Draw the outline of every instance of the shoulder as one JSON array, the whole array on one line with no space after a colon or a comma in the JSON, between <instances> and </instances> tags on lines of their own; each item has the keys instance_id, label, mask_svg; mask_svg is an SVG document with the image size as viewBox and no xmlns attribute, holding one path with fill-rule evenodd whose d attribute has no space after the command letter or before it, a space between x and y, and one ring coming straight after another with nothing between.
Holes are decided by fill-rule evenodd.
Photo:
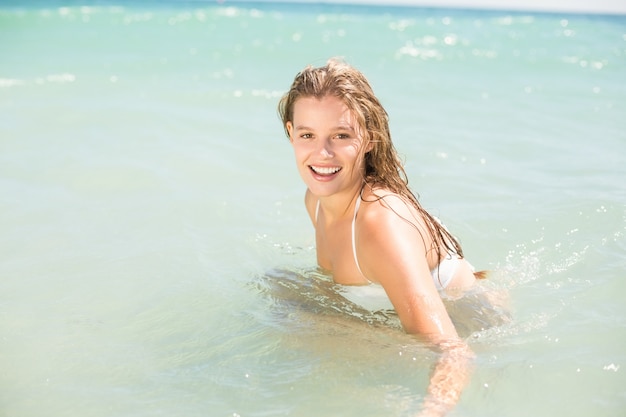
<instances>
[{"instance_id":1,"label":"shoulder","mask_svg":"<svg viewBox=\"0 0 626 417\"><path fill-rule=\"evenodd\" d=\"M359 225L367 230L371 229L380 233L384 236L388 233L393 233L408 228L414 231L426 231L426 219L408 199L398 194L382 188L375 188L363 193L361 209L357 220Z\"/></svg>"},{"instance_id":2,"label":"shoulder","mask_svg":"<svg viewBox=\"0 0 626 417\"><path fill-rule=\"evenodd\" d=\"M361 207L355 220L355 245L360 258L366 260L385 259L389 262L403 262L408 259L423 260L428 264L427 253L433 242L426 224L426 220L412 202L397 194L383 189L377 189L370 192L364 193ZM378 275L373 271L369 271L374 275ZM368 269L366 264L364 269Z\"/></svg>"}]
</instances>

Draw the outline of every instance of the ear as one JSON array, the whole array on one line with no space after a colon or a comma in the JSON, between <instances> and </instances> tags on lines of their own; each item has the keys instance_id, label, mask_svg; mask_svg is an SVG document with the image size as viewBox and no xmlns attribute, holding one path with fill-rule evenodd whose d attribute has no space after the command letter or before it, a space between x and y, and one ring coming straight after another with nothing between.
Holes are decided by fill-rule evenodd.
<instances>
[{"instance_id":1,"label":"ear","mask_svg":"<svg viewBox=\"0 0 626 417\"><path fill-rule=\"evenodd\" d=\"M369 152L373 149L374 145L374 143L370 141L369 140L365 148L365 154Z\"/></svg>"},{"instance_id":2,"label":"ear","mask_svg":"<svg viewBox=\"0 0 626 417\"><path fill-rule=\"evenodd\" d=\"M291 121L287 121L285 125L286 128L289 136L289 141L292 142L293 142L293 137L292 139L293 131L293 124Z\"/></svg>"}]
</instances>

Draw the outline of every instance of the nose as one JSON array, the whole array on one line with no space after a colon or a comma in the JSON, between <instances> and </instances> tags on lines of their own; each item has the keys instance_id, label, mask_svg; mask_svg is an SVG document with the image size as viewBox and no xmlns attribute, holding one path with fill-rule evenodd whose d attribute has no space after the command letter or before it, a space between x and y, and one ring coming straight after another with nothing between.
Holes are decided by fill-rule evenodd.
<instances>
[{"instance_id":1,"label":"nose","mask_svg":"<svg viewBox=\"0 0 626 417\"><path fill-rule=\"evenodd\" d=\"M322 139L318 140L318 147L317 151L321 156L325 158L329 158L333 156L334 154L332 150L332 142L328 139Z\"/></svg>"}]
</instances>

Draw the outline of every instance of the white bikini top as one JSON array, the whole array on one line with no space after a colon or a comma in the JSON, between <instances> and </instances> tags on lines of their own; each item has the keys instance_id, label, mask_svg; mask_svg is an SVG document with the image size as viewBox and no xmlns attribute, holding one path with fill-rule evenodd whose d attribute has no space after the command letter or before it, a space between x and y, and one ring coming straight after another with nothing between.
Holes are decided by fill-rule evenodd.
<instances>
[{"instance_id":1,"label":"white bikini top","mask_svg":"<svg viewBox=\"0 0 626 417\"><path fill-rule=\"evenodd\" d=\"M450 251L431 272L432 278L437 289L441 291L447 287L453 278L461 259L458 255ZM356 202L351 228L351 235L353 256L359 273L372 285L380 285L372 282L364 275L360 267L356 250L355 227L357 214L360 207L361 199L360 195ZM315 214L315 220L317 221L319 210L320 202L318 199ZM360 287L358 286L350 286L353 287Z\"/></svg>"}]
</instances>

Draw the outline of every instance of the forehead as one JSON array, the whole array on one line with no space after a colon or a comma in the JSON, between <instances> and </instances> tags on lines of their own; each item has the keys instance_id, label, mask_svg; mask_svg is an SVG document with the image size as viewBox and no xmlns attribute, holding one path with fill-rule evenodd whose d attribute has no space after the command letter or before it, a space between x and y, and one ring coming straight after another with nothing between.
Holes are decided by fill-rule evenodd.
<instances>
[{"instance_id":1,"label":"forehead","mask_svg":"<svg viewBox=\"0 0 626 417\"><path fill-rule=\"evenodd\" d=\"M353 113L341 99L333 96L325 96L321 98L311 97L302 97L295 101L293 111L294 124L300 120L305 121L309 119L312 121L341 122L352 126L356 125L356 120Z\"/></svg>"}]
</instances>

